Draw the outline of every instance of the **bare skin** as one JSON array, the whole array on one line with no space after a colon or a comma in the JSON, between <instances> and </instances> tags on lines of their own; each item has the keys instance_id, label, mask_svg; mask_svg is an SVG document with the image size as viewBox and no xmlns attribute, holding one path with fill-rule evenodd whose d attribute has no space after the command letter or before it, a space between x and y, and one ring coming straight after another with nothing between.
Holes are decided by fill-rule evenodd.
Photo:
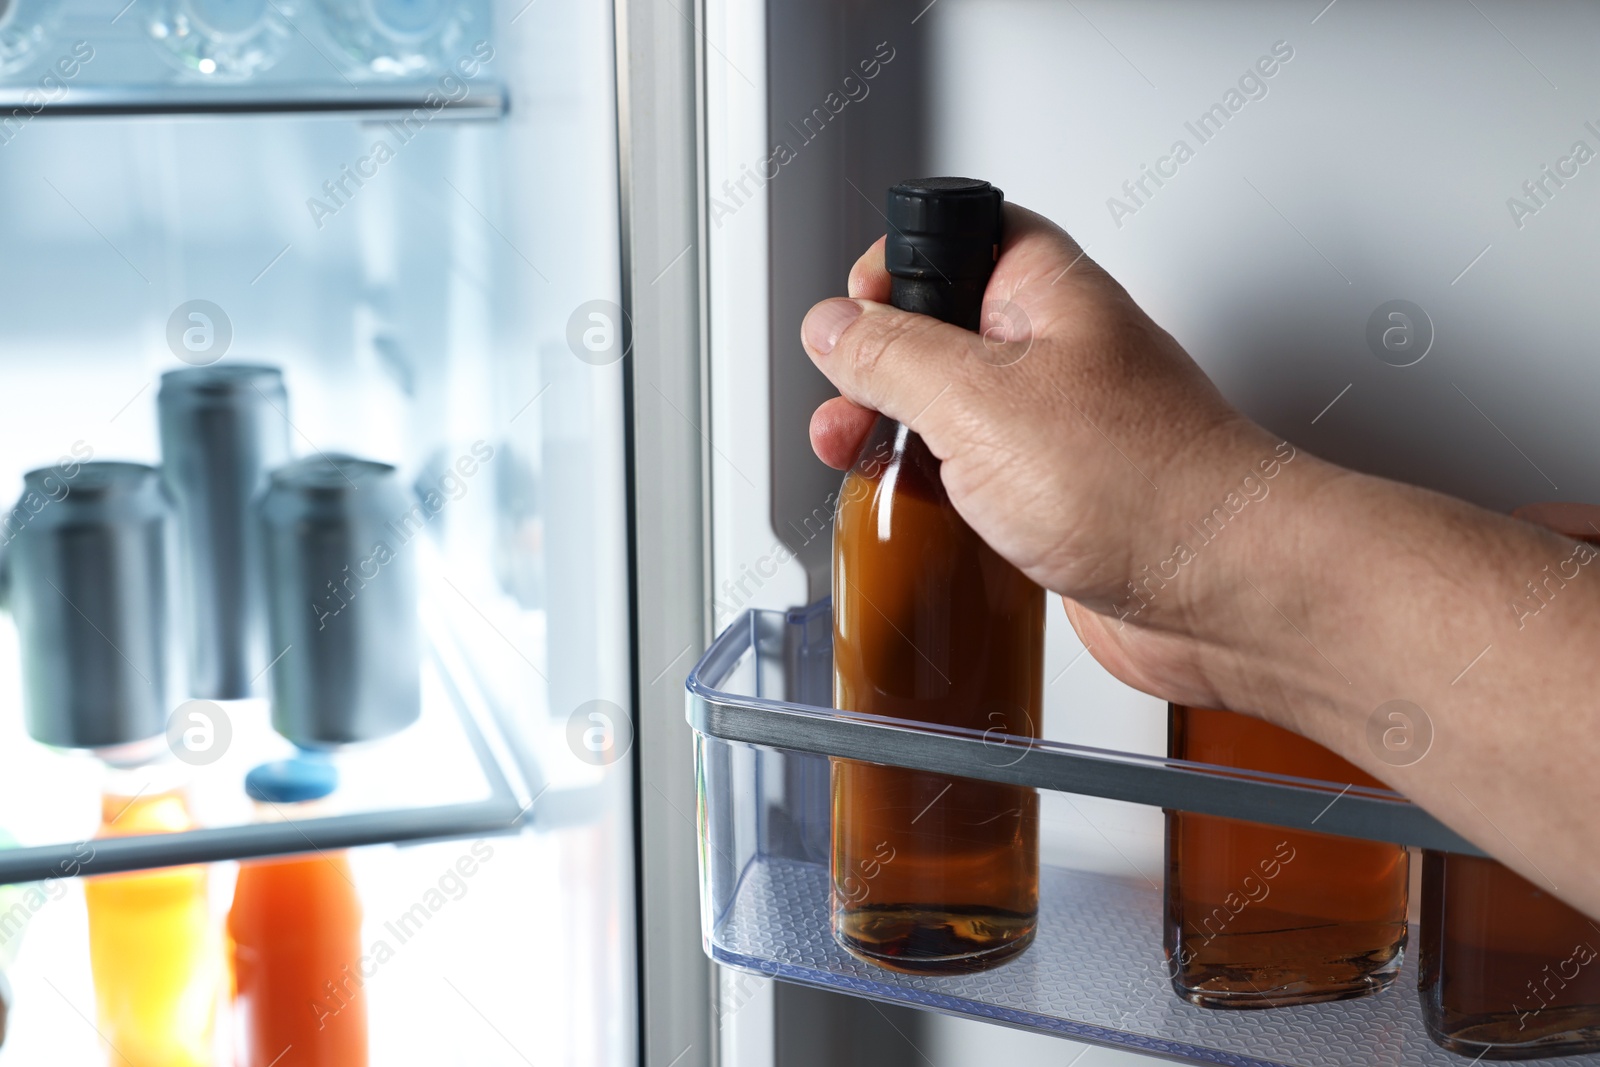
<instances>
[{"instance_id":1,"label":"bare skin","mask_svg":"<svg viewBox=\"0 0 1600 1067\"><path fill-rule=\"evenodd\" d=\"M1033 212L1007 205L1005 242L986 296L1023 310L1028 326L1009 328L1008 345L1030 343L1025 358L1004 367L982 358L973 333L891 307L880 239L851 270L848 293L813 306L801 329L807 353L843 394L815 411L810 432L817 456L838 469L851 464L877 412L909 423L943 462L942 477L955 506L981 536L1043 586L1063 596L1069 620L1093 656L1121 681L1169 701L1252 713L1321 742L1403 793L1501 861L1592 916L1600 916L1600 562L1583 566L1536 615L1510 605L1578 548L1564 537L1437 493L1349 471L1284 444L1232 408L1179 345L1062 231ZM1366 724L1379 706L1398 698L1424 708L1435 732L1432 748L1414 765L1393 767L1369 747ZM1203 543L1193 525L1248 490L1215 525L1221 532ZM1174 557L1179 541L1193 547L1188 559Z\"/></svg>"}]
</instances>

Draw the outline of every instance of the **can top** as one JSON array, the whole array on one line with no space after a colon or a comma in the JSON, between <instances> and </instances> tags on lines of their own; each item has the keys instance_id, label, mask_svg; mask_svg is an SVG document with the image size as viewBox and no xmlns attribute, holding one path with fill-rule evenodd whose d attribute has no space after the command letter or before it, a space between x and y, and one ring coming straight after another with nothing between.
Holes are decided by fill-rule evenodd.
<instances>
[{"instance_id":1,"label":"can top","mask_svg":"<svg viewBox=\"0 0 1600 1067\"><path fill-rule=\"evenodd\" d=\"M27 472L23 477L26 488L52 494L52 487L47 481L52 479L71 486L66 498L109 498L121 495L137 494L159 486L159 471L154 467L139 463L118 461L94 461L81 463L75 476L68 477L56 466L40 468Z\"/></svg>"},{"instance_id":2,"label":"can top","mask_svg":"<svg viewBox=\"0 0 1600 1067\"><path fill-rule=\"evenodd\" d=\"M1003 193L986 181L959 177L910 179L888 189L886 212L889 228L885 249L886 270L893 276L913 278L938 278L946 281L989 277L1001 238Z\"/></svg>"},{"instance_id":3,"label":"can top","mask_svg":"<svg viewBox=\"0 0 1600 1067\"><path fill-rule=\"evenodd\" d=\"M238 363L222 363L208 366L176 369L162 373L157 403L169 403L177 399L230 400L268 394L279 396L284 394L282 371L277 367L264 364Z\"/></svg>"},{"instance_id":4,"label":"can top","mask_svg":"<svg viewBox=\"0 0 1600 1067\"><path fill-rule=\"evenodd\" d=\"M359 491L364 485L385 481L395 473L395 466L339 453L324 453L292 462L273 471L271 475L271 484L274 489L321 495L346 493Z\"/></svg>"}]
</instances>

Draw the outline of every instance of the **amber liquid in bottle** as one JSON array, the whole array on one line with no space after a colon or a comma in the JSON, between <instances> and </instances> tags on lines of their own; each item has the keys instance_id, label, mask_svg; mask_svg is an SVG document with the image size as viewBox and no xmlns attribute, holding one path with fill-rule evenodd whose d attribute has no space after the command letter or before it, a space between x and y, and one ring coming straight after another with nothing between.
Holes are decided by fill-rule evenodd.
<instances>
[{"instance_id":1,"label":"amber liquid in bottle","mask_svg":"<svg viewBox=\"0 0 1600 1067\"><path fill-rule=\"evenodd\" d=\"M1479 857L1428 852L1424 854L1419 989L1429 1033L1441 1046L1464 1055L1486 1059L1523 1059L1600 1050L1600 934L1584 915L1495 861Z\"/></svg>"},{"instance_id":2,"label":"amber liquid in bottle","mask_svg":"<svg viewBox=\"0 0 1600 1067\"><path fill-rule=\"evenodd\" d=\"M949 504L927 446L903 426L882 418L869 440L863 460L847 477L835 533L835 701L841 709L1020 736L1037 736L1042 698L1043 591L981 541ZM1033 939L1038 897L1038 797L1032 789L837 759L832 770L835 934L847 949L876 963L918 973L956 973L991 966L1020 952ZM1008 749L995 748L997 764L1016 758ZM872 456L887 455L872 471Z\"/></svg>"},{"instance_id":3,"label":"amber liquid in bottle","mask_svg":"<svg viewBox=\"0 0 1600 1067\"><path fill-rule=\"evenodd\" d=\"M1403 847L1190 813L1168 812L1165 942L1177 994L1191 1003L1213 1008L1262 1008L1345 999L1369 994L1387 986L1400 968L1407 929L1408 856ZM1329 750L1290 731L1242 714L1174 705L1170 709L1169 754L1187 760L1379 788L1383 785Z\"/></svg>"},{"instance_id":4,"label":"amber liquid in bottle","mask_svg":"<svg viewBox=\"0 0 1600 1067\"><path fill-rule=\"evenodd\" d=\"M1488 1059L1522 1059L1600 1051L1600 928L1581 913L1499 863L1478 856L1424 853L1421 909L1419 990L1428 1033L1439 1045L1467 1056ZM1517 510L1516 516L1592 544L1600 544L1600 507L1574 504L1540 504Z\"/></svg>"},{"instance_id":5,"label":"amber liquid in bottle","mask_svg":"<svg viewBox=\"0 0 1600 1067\"><path fill-rule=\"evenodd\" d=\"M985 544L952 507L940 478L940 464L917 434L895 421L880 417L844 483L836 516L833 571L835 703L839 709L981 731L988 737L1039 735L1042 703L1044 591ZM890 969L921 974L950 974L986 969L1018 955L1034 937L1038 906L1038 797L1033 789L837 759L832 764L832 831L833 927L836 940L852 954ZM894 304L975 329L992 254L992 237L979 248L986 261L981 277L908 282L895 274L893 249L889 254ZM997 743L992 749L996 766L1014 762L1020 750ZM966 183L989 191L997 228L999 194L984 183Z\"/></svg>"}]
</instances>

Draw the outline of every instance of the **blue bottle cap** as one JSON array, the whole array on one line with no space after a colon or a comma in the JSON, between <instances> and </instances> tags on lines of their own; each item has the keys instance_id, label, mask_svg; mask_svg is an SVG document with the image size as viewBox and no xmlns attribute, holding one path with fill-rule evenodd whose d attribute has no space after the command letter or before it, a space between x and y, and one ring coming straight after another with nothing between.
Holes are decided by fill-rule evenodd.
<instances>
[{"instance_id":1,"label":"blue bottle cap","mask_svg":"<svg viewBox=\"0 0 1600 1067\"><path fill-rule=\"evenodd\" d=\"M298 803L320 799L329 795L338 787L338 769L329 761L307 758L292 758L258 765L247 774L245 784L246 794L256 801L271 803Z\"/></svg>"}]
</instances>

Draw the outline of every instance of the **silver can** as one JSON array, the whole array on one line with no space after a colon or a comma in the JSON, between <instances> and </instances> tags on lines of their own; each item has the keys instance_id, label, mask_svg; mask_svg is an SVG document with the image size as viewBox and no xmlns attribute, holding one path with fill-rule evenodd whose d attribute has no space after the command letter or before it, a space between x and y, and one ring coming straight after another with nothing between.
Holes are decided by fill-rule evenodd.
<instances>
[{"instance_id":1,"label":"silver can","mask_svg":"<svg viewBox=\"0 0 1600 1067\"><path fill-rule=\"evenodd\" d=\"M382 738L405 728L420 716L420 651L417 580L412 556L392 526L410 507L393 466L341 455L303 459L273 472L258 509L262 550L266 568L272 654L277 657L271 669L272 726L301 748L321 748Z\"/></svg>"},{"instance_id":2,"label":"silver can","mask_svg":"<svg viewBox=\"0 0 1600 1067\"><path fill-rule=\"evenodd\" d=\"M266 486L268 472L290 460L287 400L280 369L266 365L221 364L163 373L158 401L163 475L177 515L183 619L191 696L212 699L246 698L267 664L265 606L251 504Z\"/></svg>"},{"instance_id":3,"label":"silver can","mask_svg":"<svg viewBox=\"0 0 1600 1067\"><path fill-rule=\"evenodd\" d=\"M127 745L164 734L168 710L168 543L171 509L156 468L135 463L87 462L69 474L58 466L25 474L23 502L40 501L8 546L9 600L20 638L26 725L34 740L59 747L96 749Z\"/></svg>"}]
</instances>

